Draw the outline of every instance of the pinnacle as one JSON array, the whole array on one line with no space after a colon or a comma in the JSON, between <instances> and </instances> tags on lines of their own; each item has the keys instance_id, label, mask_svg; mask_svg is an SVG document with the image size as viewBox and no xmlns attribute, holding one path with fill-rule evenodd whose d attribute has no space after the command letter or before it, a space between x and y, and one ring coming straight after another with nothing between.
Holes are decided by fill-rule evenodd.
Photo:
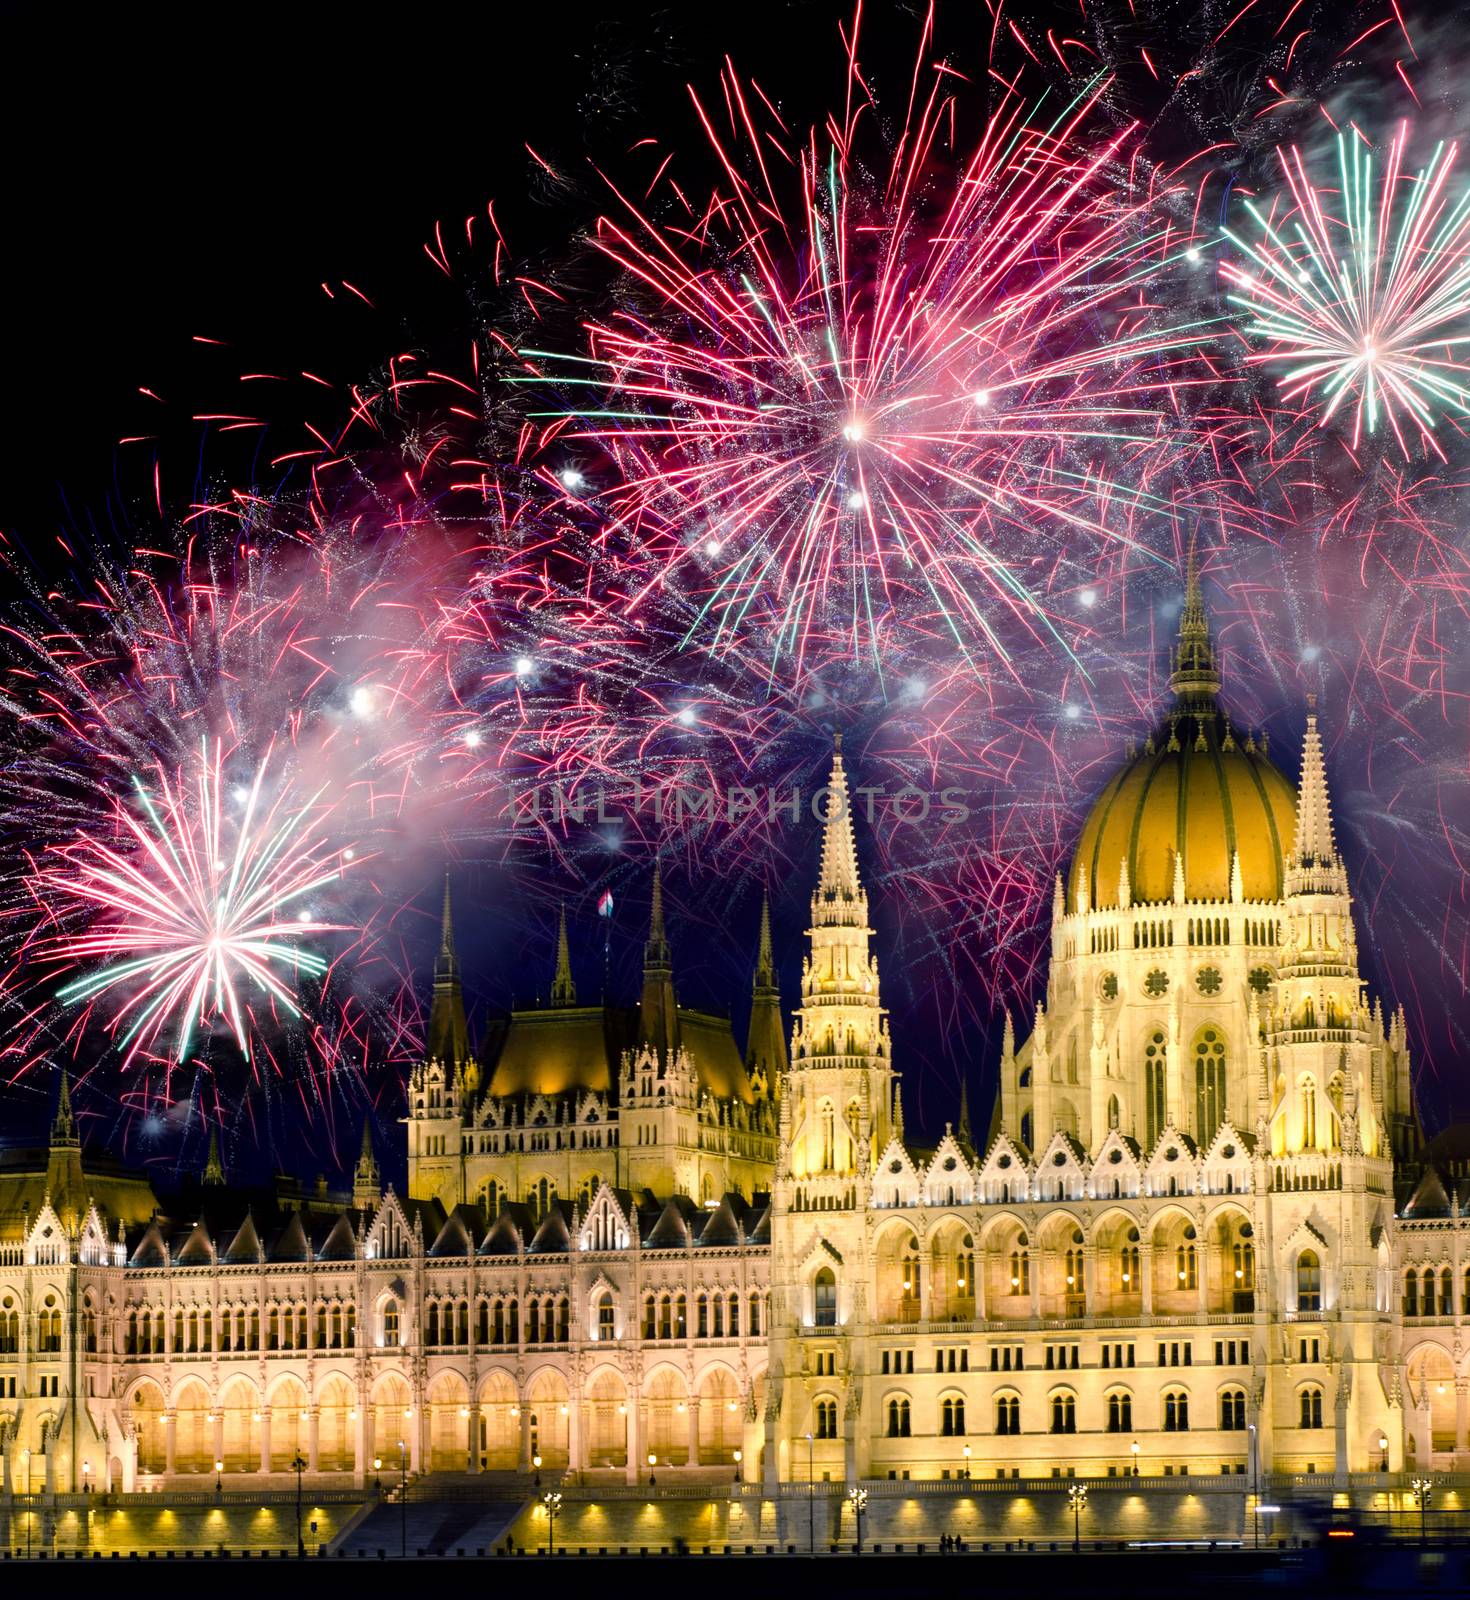
<instances>
[{"instance_id":1,"label":"pinnacle","mask_svg":"<svg viewBox=\"0 0 1470 1600\"><path fill-rule=\"evenodd\" d=\"M565 905L560 907L558 934L556 967L551 990L551 1005L556 1006L571 1006L576 1004L576 990L571 971Z\"/></svg>"},{"instance_id":2,"label":"pinnacle","mask_svg":"<svg viewBox=\"0 0 1470 1600\"><path fill-rule=\"evenodd\" d=\"M864 899L858 868L847 782L839 740L835 742L830 775L818 884L814 898L815 904L830 907L840 903L854 905ZM862 922L866 921L865 903L860 913Z\"/></svg>"},{"instance_id":3,"label":"pinnacle","mask_svg":"<svg viewBox=\"0 0 1470 1600\"><path fill-rule=\"evenodd\" d=\"M1298 866L1334 863L1336 853L1324 759L1315 710L1308 713L1298 797L1297 822L1293 853Z\"/></svg>"}]
</instances>

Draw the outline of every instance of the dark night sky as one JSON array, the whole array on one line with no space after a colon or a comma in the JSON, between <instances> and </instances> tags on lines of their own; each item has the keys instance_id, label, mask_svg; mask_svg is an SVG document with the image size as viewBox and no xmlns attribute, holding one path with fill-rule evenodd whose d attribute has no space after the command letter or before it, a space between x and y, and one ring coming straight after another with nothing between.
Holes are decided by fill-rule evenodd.
<instances>
[{"instance_id":1,"label":"dark night sky","mask_svg":"<svg viewBox=\"0 0 1470 1600\"><path fill-rule=\"evenodd\" d=\"M55 539L132 542L153 511L143 458L117 446L120 436L156 432L174 483L251 471L248 444L199 429L189 412L230 408L241 367L311 369L349 380L396 346L454 336L473 325L462 289L434 273L421 248L438 219L453 227L492 198L518 250L559 249L587 209L547 194L526 144L579 171L649 132L687 126L687 82L711 80L725 48L810 118L842 84L837 28L852 9L845 3L757 0L737 8L576 4L378 9L278 6L80 12L50 4L1 7L7 254L6 383L0 387L7 469L0 490L0 534L60 563ZM735 925L688 937L682 967L688 999L744 1007L755 912L748 904ZM953 1067L910 1089L908 1105L925 1132L936 1133L951 1109L962 1062L976 1103L992 1046L981 1037L948 1051ZM881 66L910 60L918 5L868 8L866 60ZM548 953L528 945L496 973L481 999L529 998ZM790 1001L794 993L805 882L777 912ZM631 894L618 964L623 985L632 988L644 901ZM323 280L361 284L383 310L359 314L323 298ZM959 33L984 33L983 8L951 0L942 19ZM595 931L587 929L578 954L585 981L596 973ZM466 921L474 922L477 882L460 885ZM224 352L193 342L198 334L227 342ZM425 888L426 925L437 895Z\"/></svg>"}]
</instances>

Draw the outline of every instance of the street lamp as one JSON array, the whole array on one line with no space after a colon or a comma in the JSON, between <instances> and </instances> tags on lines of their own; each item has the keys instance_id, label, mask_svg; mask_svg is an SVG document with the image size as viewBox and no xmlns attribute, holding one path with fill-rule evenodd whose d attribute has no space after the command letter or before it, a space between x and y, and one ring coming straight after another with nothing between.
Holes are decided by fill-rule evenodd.
<instances>
[{"instance_id":1,"label":"street lamp","mask_svg":"<svg viewBox=\"0 0 1470 1600\"><path fill-rule=\"evenodd\" d=\"M375 1488L380 1495L382 1490L381 1479L382 1457L375 1455L373 1462L375 1474Z\"/></svg>"},{"instance_id":2,"label":"street lamp","mask_svg":"<svg viewBox=\"0 0 1470 1600\"><path fill-rule=\"evenodd\" d=\"M657 1462L656 1452L650 1451L647 1455L647 1462L650 1472L650 1486L656 1486L655 1470Z\"/></svg>"},{"instance_id":3,"label":"street lamp","mask_svg":"<svg viewBox=\"0 0 1470 1600\"><path fill-rule=\"evenodd\" d=\"M216 1473L216 1481L215 1488L216 1500L219 1501L222 1494L222 1479L223 1463L221 1459L216 1458L214 1465Z\"/></svg>"},{"instance_id":4,"label":"street lamp","mask_svg":"<svg viewBox=\"0 0 1470 1600\"><path fill-rule=\"evenodd\" d=\"M1380 1471L1386 1473L1389 1469L1389 1441L1386 1433L1380 1433L1377 1443L1381 1458Z\"/></svg>"},{"instance_id":5,"label":"street lamp","mask_svg":"<svg viewBox=\"0 0 1470 1600\"><path fill-rule=\"evenodd\" d=\"M856 1529L856 1547L858 1555L862 1553L862 1516L868 1500L868 1491L860 1487L854 1487L848 1491L848 1498L854 1514Z\"/></svg>"},{"instance_id":6,"label":"street lamp","mask_svg":"<svg viewBox=\"0 0 1470 1600\"><path fill-rule=\"evenodd\" d=\"M552 1491L542 1496L542 1502L546 1512L548 1527L548 1540L547 1549L549 1557L554 1556L554 1526L556 1518L560 1513L563 1496L560 1492Z\"/></svg>"},{"instance_id":7,"label":"street lamp","mask_svg":"<svg viewBox=\"0 0 1470 1600\"><path fill-rule=\"evenodd\" d=\"M1132 1474L1135 1478L1139 1476L1139 1456L1140 1448L1139 1444L1136 1440L1131 1443L1132 1469Z\"/></svg>"},{"instance_id":8,"label":"street lamp","mask_svg":"<svg viewBox=\"0 0 1470 1600\"><path fill-rule=\"evenodd\" d=\"M1416 1477L1412 1482L1412 1489L1417 1497L1421 1516L1421 1546L1427 1542L1427 1514L1432 1498L1433 1480L1426 1477Z\"/></svg>"},{"instance_id":9,"label":"street lamp","mask_svg":"<svg viewBox=\"0 0 1470 1600\"><path fill-rule=\"evenodd\" d=\"M540 1469L542 1465L542 1455L538 1452L533 1455L533 1466L535 1473L533 1480L533 1486L540 1488Z\"/></svg>"},{"instance_id":10,"label":"street lamp","mask_svg":"<svg viewBox=\"0 0 1470 1600\"><path fill-rule=\"evenodd\" d=\"M815 1556L814 1513L814 1449L813 1434L809 1431L806 1435L809 1452L809 1554Z\"/></svg>"},{"instance_id":11,"label":"street lamp","mask_svg":"<svg viewBox=\"0 0 1470 1600\"><path fill-rule=\"evenodd\" d=\"M305 1559L305 1549L302 1522L302 1486L303 1474L307 1466L305 1458L298 1452L291 1463L291 1469L296 1473L296 1515L297 1549L298 1559Z\"/></svg>"},{"instance_id":12,"label":"street lamp","mask_svg":"<svg viewBox=\"0 0 1470 1600\"><path fill-rule=\"evenodd\" d=\"M407 1488L407 1470L406 1465L407 1457L405 1441L399 1440L401 1483L400 1491L401 1511L401 1558L406 1560Z\"/></svg>"},{"instance_id":13,"label":"street lamp","mask_svg":"<svg viewBox=\"0 0 1470 1600\"><path fill-rule=\"evenodd\" d=\"M967 1480L971 1478L970 1463L972 1452L970 1445L966 1444L962 1449L962 1454L964 1461L964 1466L962 1470L962 1477Z\"/></svg>"},{"instance_id":14,"label":"street lamp","mask_svg":"<svg viewBox=\"0 0 1470 1600\"><path fill-rule=\"evenodd\" d=\"M1075 1482L1069 1485L1067 1493L1068 1502L1074 1514L1074 1553L1080 1553L1080 1515L1087 1502L1088 1490L1086 1483Z\"/></svg>"}]
</instances>

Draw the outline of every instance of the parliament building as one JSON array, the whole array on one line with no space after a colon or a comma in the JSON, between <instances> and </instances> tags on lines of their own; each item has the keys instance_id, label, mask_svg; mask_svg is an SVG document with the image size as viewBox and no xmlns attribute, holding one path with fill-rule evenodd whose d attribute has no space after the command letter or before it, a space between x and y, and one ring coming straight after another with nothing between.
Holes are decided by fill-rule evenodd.
<instances>
[{"instance_id":1,"label":"parliament building","mask_svg":"<svg viewBox=\"0 0 1470 1600\"><path fill-rule=\"evenodd\" d=\"M1456 1129L1425 1146L1415 1114L1404 1016L1367 992L1315 715L1295 783L1226 714L1199 585L1191 573L1163 719L1102 790L1053 897L1049 981L1022 1038L1007 1025L989 1127L973 1130L963 1102L933 1149L904 1135L901 1040L890 1037L840 746L835 754L797 1007L787 1024L763 915L745 1048L724 1019L681 1005L657 875L637 1006L581 1002L562 925L549 1001L468 1035L447 896L426 1055L408 1083L406 1196L383 1186L369 1129L350 1194L232 1187L213 1148L201 1178L169 1193L80 1149L64 1079L47 1149L7 1152L0 1173L0 1491L169 1488L290 1482L298 1458L311 1480L361 1486L389 1473L532 1476L584 1484L909 1480L1305 1473L1353 1475L1470 1465L1470 1253L1462 1217L1470 1144Z\"/></svg>"}]
</instances>

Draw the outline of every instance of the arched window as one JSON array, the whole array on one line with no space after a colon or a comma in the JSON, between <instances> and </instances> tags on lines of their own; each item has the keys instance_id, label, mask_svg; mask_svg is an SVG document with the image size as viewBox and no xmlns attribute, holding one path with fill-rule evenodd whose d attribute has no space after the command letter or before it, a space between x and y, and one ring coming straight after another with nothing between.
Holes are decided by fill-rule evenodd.
<instances>
[{"instance_id":1,"label":"arched window","mask_svg":"<svg viewBox=\"0 0 1470 1600\"><path fill-rule=\"evenodd\" d=\"M1403 1314L1407 1317L1417 1317L1419 1313L1418 1272L1411 1267L1405 1274L1404 1285Z\"/></svg>"},{"instance_id":2,"label":"arched window","mask_svg":"<svg viewBox=\"0 0 1470 1600\"><path fill-rule=\"evenodd\" d=\"M1075 1396L1067 1391L1051 1396L1051 1420L1050 1431L1055 1434L1076 1433L1076 1405Z\"/></svg>"},{"instance_id":3,"label":"arched window","mask_svg":"<svg viewBox=\"0 0 1470 1600\"><path fill-rule=\"evenodd\" d=\"M1120 1292L1124 1294L1142 1294L1141 1266L1139 1245L1132 1243L1124 1243L1119 1252L1119 1270Z\"/></svg>"},{"instance_id":4,"label":"arched window","mask_svg":"<svg viewBox=\"0 0 1470 1600\"><path fill-rule=\"evenodd\" d=\"M1319 1258L1313 1250L1305 1250L1299 1255L1297 1263L1297 1311L1317 1312L1321 1310L1322 1292L1322 1276Z\"/></svg>"},{"instance_id":5,"label":"arched window","mask_svg":"<svg viewBox=\"0 0 1470 1600\"><path fill-rule=\"evenodd\" d=\"M1300 1427L1304 1429L1318 1429L1323 1426L1322 1415L1322 1390L1315 1386L1309 1386L1300 1392Z\"/></svg>"},{"instance_id":6,"label":"arched window","mask_svg":"<svg viewBox=\"0 0 1470 1600\"><path fill-rule=\"evenodd\" d=\"M837 1292L835 1276L831 1268L823 1267L818 1272L813 1281L814 1305L814 1322L816 1327L829 1328L837 1326Z\"/></svg>"},{"instance_id":7,"label":"arched window","mask_svg":"<svg viewBox=\"0 0 1470 1600\"><path fill-rule=\"evenodd\" d=\"M1220 1426L1223 1431L1244 1431L1246 1427L1246 1396L1243 1390L1236 1388L1224 1390L1220 1398Z\"/></svg>"},{"instance_id":8,"label":"arched window","mask_svg":"<svg viewBox=\"0 0 1470 1600\"><path fill-rule=\"evenodd\" d=\"M1202 1152L1208 1147L1227 1114L1226 1091L1226 1054L1222 1035L1216 1027L1207 1027L1197 1035L1195 1046L1196 1135Z\"/></svg>"},{"instance_id":9,"label":"arched window","mask_svg":"<svg viewBox=\"0 0 1470 1600\"><path fill-rule=\"evenodd\" d=\"M835 1169L835 1109L829 1101L823 1101L819 1109L820 1141L821 1153L820 1170L827 1173Z\"/></svg>"},{"instance_id":10,"label":"arched window","mask_svg":"<svg viewBox=\"0 0 1470 1600\"><path fill-rule=\"evenodd\" d=\"M687 1320L687 1303L685 1294L679 1293L675 1301L675 1320L674 1337L681 1340L686 1336Z\"/></svg>"},{"instance_id":11,"label":"arched window","mask_svg":"<svg viewBox=\"0 0 1470 1600\"><path fill-rule=\"evenodd\" d=\"M707 1338L709 1334L709 1320L707 1296L701 1290L696 1297L696 1324L695 1337L701 1339Z\"/></svg>"},{"instance_id":12,"label":"arched window","mask_svg":"<svg viewBox=\"0 0 1470 1600\"><path fill-rule=\"evenodd\" d=\"M740 1332L740 1303L739 1296L733 1292L728 1295L727 1307L728 1315L727 1329L730 1337L738 1337Z\"/></svg>"},{"instance_id":13,"label":"arched window","mask_svg":"<svg viewBox=\"0 0 1470 1600\"><path fill-rule=\"evenodd\" d=\"M921 1293L920 1263L916 1245L911 1241L905 1245L901 1259L901 1285L902 1291L900 1313L900 1320L914 1320L917 1316Z\"/></svg>"},{"instance_id":14,"label":"arched window","mask_svg":"<svg viewBox=\"0 0 1470 1600\"><path fill-rule=\"evenodd\" d=\"M1238 1242L1233 1246L1234 1276L1235 1289L1239 1292L1252 1292L1254 1288L1254 1247L1248 1242Z\"/></svg>"},{"instance_id":15,"label":"arched window","mask_svg":"<svg viewBox=\"0 0 1470 1600\"><path fill-rule=\"evenodd\" d=\"M831 1398L819 1398L815 1405L815 1437L819 1439L836 1439L838 1435L838 1408L835 1400Z\"/></svg>"},{"instance_id":16,"label":"arched window","mask_svg":"<svg viewBox=\"0 0 1470 1600\"><path fill-rule=\"evenodd\" d=\"M1028 1149L1032 1149L1034 1145L1033 1132L1033 1118L1031 1110L1027 1110L1022 1115L1020 1125L1020 1135L1021 1143Z\"/></svg>"},{"instance_id":17,"label":"arched window","mask_svg":"<svg viewBox=\"0 0 1470 1600\"><path fill-rule=\"evenodd\" d=\"M1454 1312L1453 1277L1450 1267L1446 1267L1441 1270L1439 1303L1441 1316L1452 1316Z\"/></svg>"},{"instance_id":18,"label":"arched window","mask_svg":"<svg viewBox=\"0 0 1470 1600\"><path fill-rule=\"evenodd\" d=\"M1131 1395L1126 1392L1116 1392L1108 1395L1108 1415L1107 1432L1112 1433L1132 1432L1132 1418Z\"/></svg>"},{"instance_id":19,"label":"arched window","mask_svg":"<svg viewBox=\"0 0 1470 1600\"><path fill-rule=\"evenodd\" d=\"M1195 1247L1191 1242L1176 1247L1176 1276L1178 1288L1182 1290L1191 1290L1197 1288L1197 1255Z\"/></svg>"},{"instance_id":20,"label":"arched window","mask_svg":"<svg viewBox=\"0 0 1470 1600\"><path fill-rule=\"evenodd\" d=\"M1424 1317L1432 1317L1436 1315L1436 1283L1434 1271L1426 1268L1423 1272L1421 1280L1422 1288L1421 1310Z\"/></svg>"},{"instance_id":21,"label":"arched window","mask_svg":"<svg viewBox=\"0 0 1470 1600\"><path fill-rule=\"evenodd\" d=\"M1145 1095L1146 1151L1151 1153L1164 1128L1166 1099L1165 1084L1165 1040L1162 1030L1156 1030L1151 1035L1145 1048Z\"/></svg>"},{"instance_id":22,"label":"arched window","mask_svg":"<svg viewBox=\"0 0 1470 1600\"><path fill-rule=\"evenodd\" d=\"M887 1437L899 1438L911 1436L910 1403L907 1398L896 1397L889 1400L887 1410Z\"/></svg>"},{"instance_id":23,"label":"arched window","mask_svg":"<svg viewBox=\"0 0 1470 1600\"><path fill-rule=\"evenodd\" d=\"M384 1302L381 1315L382 1335L383 1346L392 1347L400 1345L400 1311L396 1299L390 1298ZM275 1348L274 1318L275 1313L271 1312L271 1347Z\"/></svg>"},{"instance_id":24,"label":"arched window","mask_svg":"<svg viewBox=\"0 0 1470 1600\"><path fill-rule=\"evenodd\" d=\"M748 1333L752 1337L758 1337L761 1332L761 1305L759 1293L750 1295L749 1304Z\"/></svg>"},{"instance_id":25,"label":"arched window","mask_svg":"<svg viewBox=\"0 0 1470 1600\"><path fill-rule=\"evenodd\" d=\"M1010 1294L1015 1295L1028 1295L1030 1290L1029 1251L1023 1247L1010 1253Z\"/></svg>"},{"instance_id":26,"label":"arched window","mask_svg":"<svg viewBox=\"0 0 1470 1600\"><path fill-rule=\"evenodd\" d=\"M1183 1391L1169 1391L1165 1397L1164 1430L1168 1432L1183 1432L1189 1430L1188 1397Z\"/></svg>"},{"instance_id":27,"label":"arched window","mask_svg":"<svg viewBox=\"0 0 1470 1600\"><path fill-rule=\"evenodd\" d=\"M596 1337L599 1342L612 1341L615 1337L615 1315L613 1297L610 1291L604 1291L599 1297L597 1303L597 1328Z\"/></svg>"},{"instance_id":28,"label":"arched window","mask_svg":"<svg viewBox=\"0 0 1470 1600\"><path fill-rule=\"evenodd\" d=\"M1302 1093L1303 1119L1303 1148L1309 1150L1315 1148L1317 1143L1317 1115L1315 1083L1309 1078L1304 1081Z\"/></svg>"},{"instance_id":29,"label":"arched window","mask_svg":"<svg viewBox=\"0 0 1470 1600\"><path fill-rule=\"evenodd\" d=\"M437 1346L440 1341L439 1329L440 1325L439 1306L435 1303L431 1303L428 1308L427 1317L426 1342L429 1347Z\"/></svg>"},{"instance_id":30,"label":"arched window","mask_svg":"<svg viewBox=\"0 0 1470 1600\"><path fill-rule=\"evenodd\" d=\"M1001 1395L996 1399L996 1434L1006 1436L1019 1435L1021 1431L1019 1397L1012 1395Z\"/></svg>"},{"instance_id":31,"label":"arched window","mask_svg":"<svg viewBox=\"0 0 1470 1600\"><path fill-rule=\"evenodd\" d=\"M945 1437L963 1437L965 1433L965 1403L962 1397L948 1397L943 1400L941 1407L941 1435Z\"/></svg>"},{"instance_id":32,"label":"arched window","mask_svg":"<svg viewBox=\"0 0 1470 1600\"><path fill-rule=\"evenodd\" d=\"M1120 1126L1121 1115L1119 1102L1116 1096L1110 1096L1107 1105L1107 1126L1109 1130L1117 1130Z\"/></svg>"}]
</instances>

